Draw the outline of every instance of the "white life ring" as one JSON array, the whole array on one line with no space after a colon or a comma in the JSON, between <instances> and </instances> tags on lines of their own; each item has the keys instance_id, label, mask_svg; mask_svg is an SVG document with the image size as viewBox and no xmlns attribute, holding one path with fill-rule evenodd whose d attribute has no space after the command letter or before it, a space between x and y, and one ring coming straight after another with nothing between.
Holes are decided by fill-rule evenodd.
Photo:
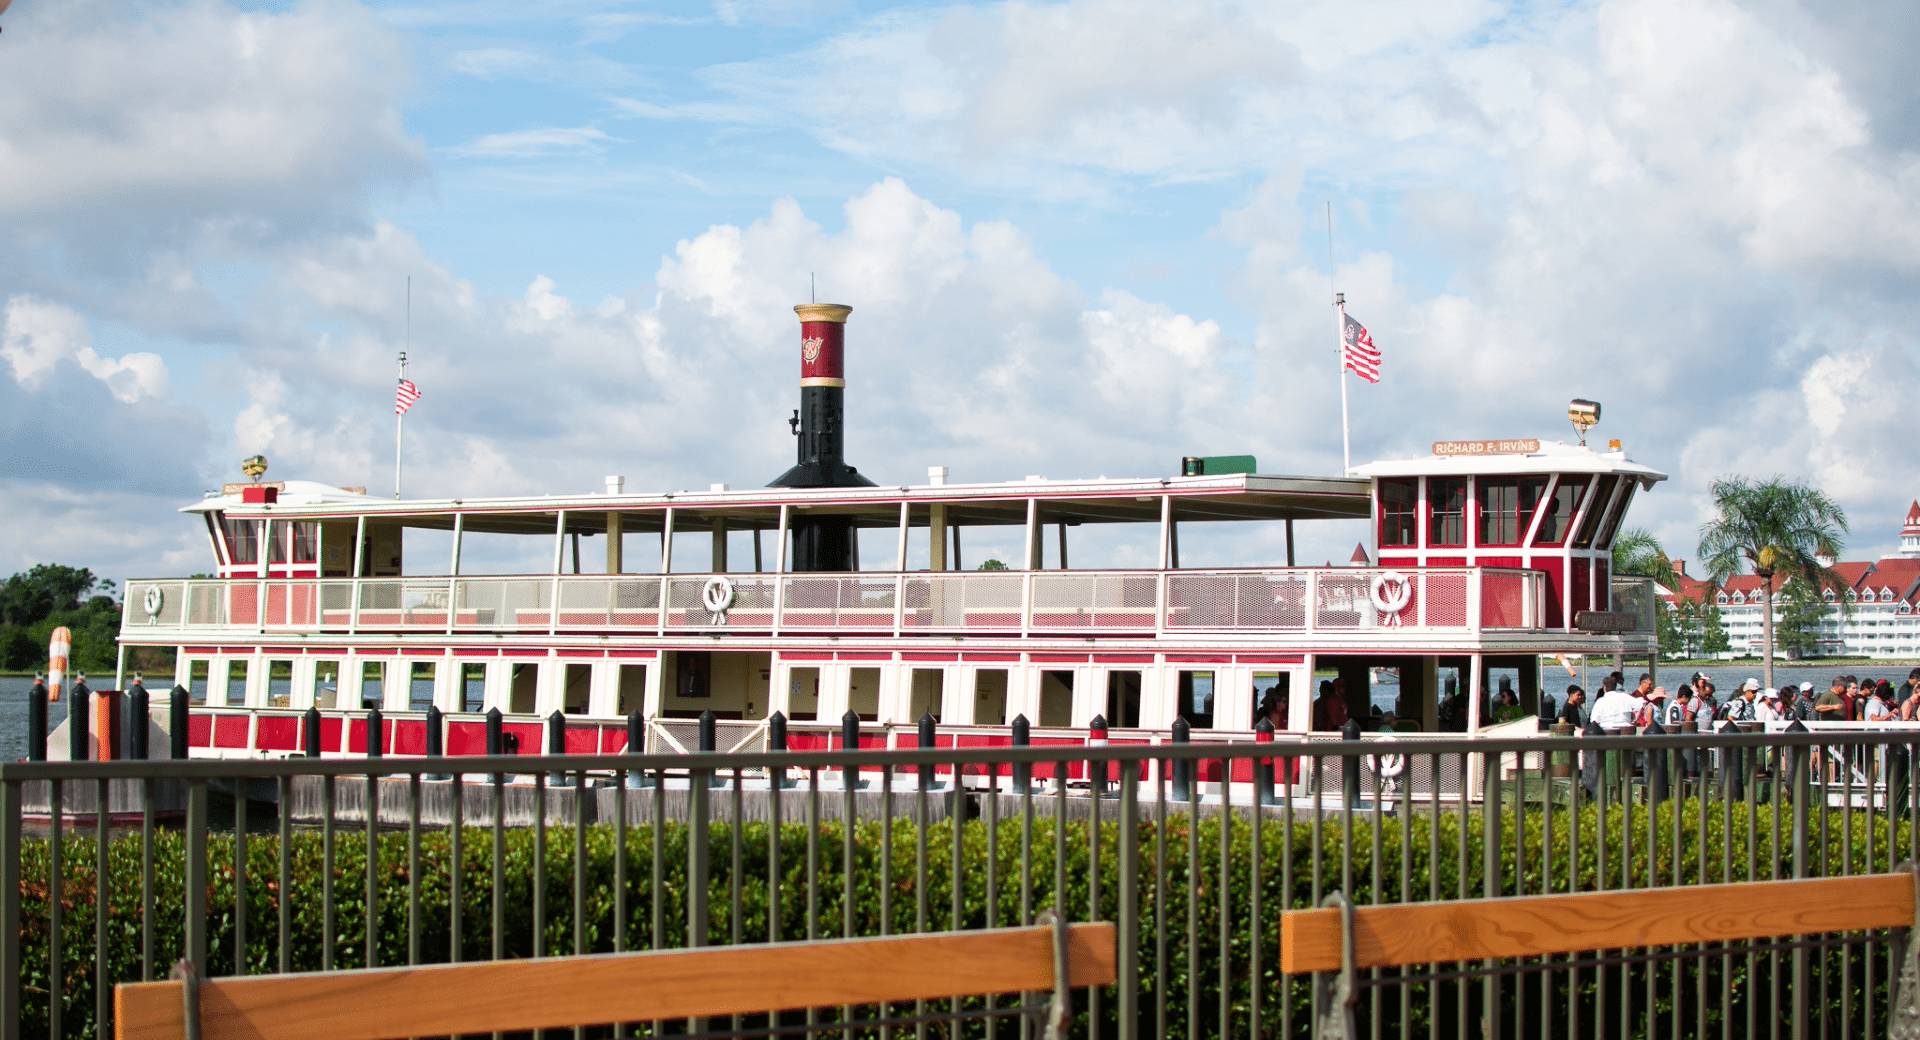
<instances>
[{"instance_id":1,"label":"white life ring","mask_svg":"<svg viewBox=\"0 0 1920 1040\"><path fill-rule=\"evenodd\" d=\"M1374 770L1378 776L1391 779L1400 776L1405 768L1405 757L1400 754L1379 754L1371 756ZM1377 738L1376 743L1394 743L1394 737L1389 734Z\"/></svg>"},{"instance_id":2,"label":"white life ring","mask_svg":"<svg viewBox=\"0 0 1920 1040\"><path fill-rule=\"evenodd\" d=\"M1408 606L1412 599L1413 591L1410 578L1399 571L1383 571L1375 576L1371 584L1370 598L1373 605L1381 614L1396 615Z\"/></svg>"},{"instance_id":3,"label":"white life ring","mask_svg":"<svg viewBox=\"0 0 1920 1040\"><path fill-rule=\"evenodd\" d=\"M150 619L160 614L164 604L164 595L162 589L156 585L147 586L143 599L143 608Z\"/></svg>"},{"instance_id":4,"label":"white life ring","mask_svg":"<svg viewBox=\"0 0 1920 1040\"><path fill-rule=\"evenodd\" d=\"M736 593L733 583L728 579L716 576L708 580L703 587L701 595L703 606L712 614L724 614L734 602Z\"/></svg>"}]
</instances>

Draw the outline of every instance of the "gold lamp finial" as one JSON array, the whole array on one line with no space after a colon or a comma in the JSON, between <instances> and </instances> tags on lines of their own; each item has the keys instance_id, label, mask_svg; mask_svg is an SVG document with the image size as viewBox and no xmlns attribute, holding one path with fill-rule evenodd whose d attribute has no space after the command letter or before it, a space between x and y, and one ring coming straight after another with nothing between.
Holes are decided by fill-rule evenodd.
<instances>
[{"instance_id":1,"label":"gold lamp finial","mask_svg":"<svg viewBox=\"0 0 1920 1040\"><path fill-rule=\"evenodd\" d=\"M241 466L242 472L253 481L257 483L268 469L268 462L264 455L257 454L242 461Z\"/></svg>"},{"instance_id":2,"label":"gold lamp finial","mask_svg":"<svg viewBox=\"0 0 1920 1040\"><path fill-rule=\"evenodd\" d=\"M1601 406L1598 402L1582 399L1574 399L1569 403L1568 416L1570 421L1579 433L1581 446L1586 446L1586 432L1599 423L1601 414Z\"/></svg>"}]
</instances>

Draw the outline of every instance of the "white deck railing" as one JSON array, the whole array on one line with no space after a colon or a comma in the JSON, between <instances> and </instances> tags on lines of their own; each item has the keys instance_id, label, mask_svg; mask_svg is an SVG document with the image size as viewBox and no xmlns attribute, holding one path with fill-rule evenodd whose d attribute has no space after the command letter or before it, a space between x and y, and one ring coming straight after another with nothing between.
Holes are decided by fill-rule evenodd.
<instances>
[{"instance_id":1,"label":"white deck railing","mask_svg":"<svg viewBox=\"0 0 1920 1040\"><path fill-rule=\"evenodd\" d=\"M1435 568L1394 571L1358 568L1297 568L1273 570L1235 570L668 575L603 575L224 580L139 579L127 582L123 634L136 640L146 632L479 633L753 633L1118 635L1232 631L1313 634L1408 631L1545 630L1547 577L1540 571L1499 568ZM721 611L708 610L708 585L723 578L732 592Z\"/></svg>"}]
</instances>

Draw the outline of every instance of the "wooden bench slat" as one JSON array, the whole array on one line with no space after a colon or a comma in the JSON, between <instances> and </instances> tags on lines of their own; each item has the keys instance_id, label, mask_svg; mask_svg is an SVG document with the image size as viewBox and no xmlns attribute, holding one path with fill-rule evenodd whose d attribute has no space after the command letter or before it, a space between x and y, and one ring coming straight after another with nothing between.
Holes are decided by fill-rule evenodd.
<instances>
[{"instance_id":1,"label":"wooden bench slat","mask_svg":"<svg viewBox=\"0 0 1920 1040\"><path fill-rule=\"evenodd\" d=\"M780 944L204 980L200 995L204 1040L377 1040L719 1015L1042 990L1054 986L1051 927L986 930L802 944ZM116 1036L122 1040L184 1040L182 983L169 981L118 985L115 994ZM1070 925L1070 986L1106 985L1116 978L1115 932L1110 922Z\"/></svg>"},{"instance_id":2,"label":"wooden bench slat","mask_svg":"<svg viewBox=\"0 0 1920 1040\"><path fill-rule=\"evenodd\" d=\"M1913 876L1897 874L1712 885L1354 908L1356 963L1361 968L1535 956L1621 948L1713 942L1913 926L1915 913ZM1282 918L1282 971L1290 974L1341 969L1342 941L1338 909L1288 911Z\"/></svg>"}]
</instances>

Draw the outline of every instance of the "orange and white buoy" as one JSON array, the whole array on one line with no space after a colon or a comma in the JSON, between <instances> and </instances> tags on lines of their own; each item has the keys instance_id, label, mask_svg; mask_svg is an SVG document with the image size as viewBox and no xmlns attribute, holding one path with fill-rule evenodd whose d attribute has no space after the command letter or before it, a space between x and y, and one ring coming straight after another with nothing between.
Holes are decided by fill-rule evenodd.
<instances>
[{"instance_id":1,"label":"orange and white buoy","mask_svg":"<svg viewBox=\"0 0 1920 1040\"><path fill-rule=\"evenodd\" d=\"M47 679L49 701L58 701L61 695L71 652L71 631L65 627L55 627L51 633L49 649L49 669Z\"/></svg>"}]
</instances>

